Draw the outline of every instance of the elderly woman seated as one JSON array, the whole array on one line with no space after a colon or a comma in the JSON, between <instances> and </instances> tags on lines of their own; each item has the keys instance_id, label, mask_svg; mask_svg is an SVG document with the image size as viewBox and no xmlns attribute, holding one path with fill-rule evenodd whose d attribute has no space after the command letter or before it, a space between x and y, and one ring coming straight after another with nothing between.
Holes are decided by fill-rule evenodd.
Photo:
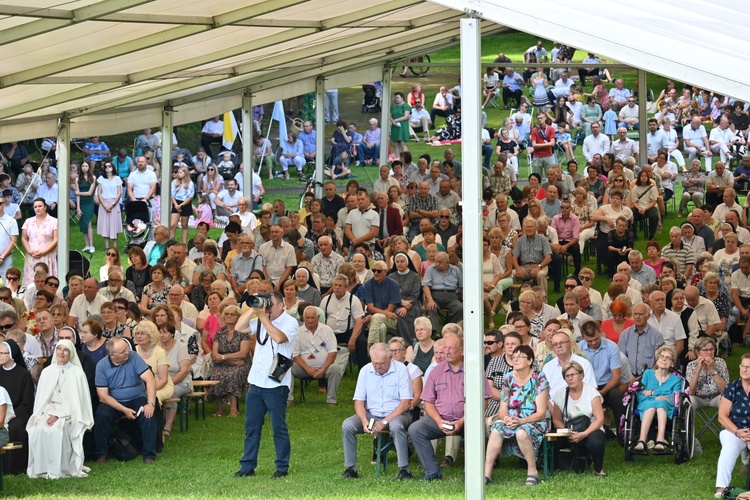
<instances>
[{"instance_id":1,"label":"elderly woman seated","mask_svg":"<svg viewBox=\"0 0 750 500\"><path fill-rule=\"evenodd\" d=\"M583 382L584 372L583 367L575 361L571 361L562 366L562 373L566 383L566 387L558 389L553 396L552 400L555 404L552 409L553 421L555 428L569 427L573 430L566 440L573 446L576 457L584 457L584 463L588 463L589 455L593 460L594 468L596 476L608 476L603 469L603 463L605 448L604 424L603 399L597 388Z\"/></svg>"},{"instance_id":2,"label":"elderly woman seated","mask_svg":"<svg viewBox=\"0 0 750 500\"><path fill-rule=\"evenodd\" d=\"M739 379L727 384L722 394L719 406L718 419L723 428L720 434L720 439L722 447L719 459L717 464L716 497L721 499L721 495L731 482L733 469L740 453L750 451L750 414L746 411L750 404L750 357L750 353L744 353L741 358L739 367L740 371Z\"/></svg>"},{"instance_id":3,"label":"elderly woman seated","mask_svg":"<svg viewBox=\"0 0 750 500\"><path fill-rule=\"evenodd\" d=\"M527 474L525 484L529 486L538 484L539 480L536 464L537 454L549 425L546 417L549 385L544 374L533 370L534 360L534 351L529 345L521 345L514 350L512 358L513 370L502 379L500 395L501 402L497 420L491 427L487 448L485 466L485 483L490 485L493 467L505 444L507 452L525 459L527 463Z\"/></svg>"},{"instance_id":4,"label":"elderly woman seated","mask_svg":"<svg viewBox=\"0 0 750 500\"><path fill-rule=\"evenodd\" d=\"M669 452L670 445L666 440L666 429L668 420L672 418L674 407L674 401L673 394L680 390L681 377L672 371L676 358L675 350L668 346L660 346L655 353L655 365L653 369L647 369L643 374L641 381L643 388L638 392L637 407L640 413L641 421L639 440L633 449L634 453L647 454L646 442L648 438L648 434L655 416L657 420L657 435L655 445L653 449L655 453Z\"/></svg>"}]
</instances>

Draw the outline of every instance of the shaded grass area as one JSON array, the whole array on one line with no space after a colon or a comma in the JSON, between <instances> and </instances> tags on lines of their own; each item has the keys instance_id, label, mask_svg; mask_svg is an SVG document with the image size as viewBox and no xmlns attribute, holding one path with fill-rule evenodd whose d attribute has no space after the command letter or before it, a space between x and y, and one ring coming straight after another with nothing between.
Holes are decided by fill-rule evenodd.
<instances>
[{"instance_id":1,"label":"shaded grass area","mask_svg":"<svg viewBox=\"0 0 750 500\"><path fill-rule=\"evenodd\" d=\"M88 478L50 481L19 476L6 477L5 492L7 497L56 498L74 497L101 498L346 498L396 498L429 499L438 495L442 498L457 499L463 497L463 452L459 456L455 467L443 470L447 478L443 482L424 483L417 481L393 483L397 471L394 451L387 472L379 478L375 478L375 467L369 464L372 451L371 440L360 435L357 465L361 476L360 480L342 480L339 475L344 471L340 423L353 413L351 402L356 373L345 375L340 389L338 406L330 409L325 403L325 395L316 393L314 384L308 387L306 403L298 403L288 410L288 419L292 443L292 457L289 478L272 481L274 452L269 421L264 428L256 478L233 478L241 455L244 435L242 419L221 418L195 422L192 415L188 433L173 432L154 466L144 466L139 458L125 464L110 460L106 465L89 464L92 468ZM516 458L503 458L493 475L494 485L486 487L487 498L564 498L569 499L628 498L707 498L713 491L719 443L710 433L702 438L704 454L680 466L675 465L672 456L637 456L632 463L624 463L624 451L616 441L608 441L605 463L609 478L597 478L592 472L582 475L562 473L532 489L524 487L525 470L518 469ZM728 363L732 376L736 376L740 352L736 351ZM423 472L415 454L410 463L415 476L420 478ZM743 484L745 479L735 476L733 484ZM437 454L442 459L442 444Z\"/></svg>"},{"instance_id":2,"label":"shaded grass area","mask_svg":"<svg viewBox=\"0 0 750 500\"><path fill-rule=\"evenodd\" d=\"M11 498L59 498L76 497L99 498L318 498L431 499L436 497L456 499L464 497L462 455L456 468L446 470L446 479L438 483L409 482L401 484L391 482L397 471L393 464L382 478L375 478L374 466L369 465L371 445L367 438L360 437L358 463L361 479L347 482L339 478L343 468L340 423L353 413L351 402L355 381L355 373L346 375L341 384L338 407L330 408L325 405L325 396L308 389L306 403L290 407L288 417L292 442L292 459L289 479L270 481L274 456L270 423L265 426L256 478L238 479L231 477L238 468L244 436L242 419L222 418L196 422L191 417L190 430L182 435L175 430L153 467L145 467L139 459L124 464L112 461L102 466L94 464L88 479L32 480L24 476L5 478L5 495ZM608 442L605 463L609 478L562 473L534 488L522 487L525 472L516 468L516 459L504 458L492 477L497 484L486 489L489 498L656 498L660 497L705 498L712 494L719 448L718 441L709 433L702 438L704 454L681 466L675 466L671 457L637 457L633 463L625 464L622 449L616 442ZM502 49L514 61L522 60L521 55L537 38L522 33L512 32L483 40L483 61L492 61ZM421 82L429 104L441 84L454 85L459 71L433 68L424 79L394 79L394 90L408 92L413 81ZM359 86L339 91L341 117L359 123L361 132L369 116L361 113L362 90ZM302 187L297 181L269 180L263 178L267 193L265 201L282 198L289 208L296 207ZM200 124L180 126L180 144L194 152L198 143ZM409 147L415 157L426 153L439 158L445 148L410 142ZM353 168L358 181L368 187L377 177L377 167L361 168ZM113 149L131 144L136 133L102 138ZM679 222L671 205L658 241L667 244L669 227ZM433 61L458 61L458 47L431 54ZM489 126L497 128L508 112L492 108L487 110ZM101 237L95 240L98 251L92 258L92 273L97 273L104 260ZM76 226L71 224L71 249L81 249L84 241ZM737 349L728 363L732 377L736 377L739 358L744 349ZM649 75L649 85L657 94L664 81ZM593 287L605 291L610 279L598 276ZM634 88L635 72L616 75L624 78L628 87ZM415 455L411 460L412 472L420 478L422 470ZM645 252L645 240L641 237L635 247ZM14 252L15 264L23 263L20 252ZM733 484L744 485L744 478L735 476ZM330 137L334 127L327 126L326 137ZM218 238L221 230L213 230L211 236ZM560 295L550 294L550 304ZM576 61L586 53L577 51ZM209 404L207 415L212 413L213 405ZM454 147L456 152L460 159L460 147ZM578 147L577 158L583 160ZM524 165L521 173L529 173ZM467 332L472 337L479 332Z\"/></svg>"}]
</instances>

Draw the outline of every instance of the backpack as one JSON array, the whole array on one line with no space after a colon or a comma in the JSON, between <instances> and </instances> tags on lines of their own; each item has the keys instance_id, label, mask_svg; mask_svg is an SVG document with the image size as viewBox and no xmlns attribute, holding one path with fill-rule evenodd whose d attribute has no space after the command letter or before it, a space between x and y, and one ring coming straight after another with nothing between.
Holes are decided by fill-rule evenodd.
<instances>
[{"instance_id":1,"label":"backpack","mask_svg":"<svg viewBox=\"0 0 750 500\"><path fill-rule=\"evenodd\" d=\"M133 444L130 437L125 433L117 429L109 438L109 451L116 459L124 462L129 461L137 457L139 453Z\"/></svg>"}]
</instances>

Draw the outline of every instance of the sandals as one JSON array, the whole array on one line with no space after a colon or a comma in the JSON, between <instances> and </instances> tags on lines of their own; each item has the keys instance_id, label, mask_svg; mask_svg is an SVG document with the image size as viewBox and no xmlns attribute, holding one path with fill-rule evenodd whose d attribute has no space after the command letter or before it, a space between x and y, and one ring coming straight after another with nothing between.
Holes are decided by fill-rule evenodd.
<instances>
[{"instance_id":1,"label":"sandals","mask_svg":"<svg viewBox=\"0 0 750 500\"><path fill-rule=\"evenodd\" d=\"M637 454L640 454L644 455L648 454L648 449L645 442L641 440L639 440L635 446L634 446L632 451Z\"/></svg>"},{"instance_id":2,"label":"sandals","mask_svg":"<svg viewBox=\"0 0 750 500\"><path fill-rule=\"evenodd\" d=\"M165 438L171 435L171 430L167 429L164 429L162 433L163 438Z\"/></svg>"},{"instance_id":3,"label":"sandals","mask_svg":"<svg viewBox=\"0 0 750 500\"><path fill-rule=\"evenodd\" d=\"M609 475L603 470L602 471L596 472L595 471L595 476L600 477L606 477Z\"/></svg>"},{"instance_id":4,"label":"sandals","mask_svg":"<svg viewBox=\"0 0 750 500\"><path fill-rule=\"evenodd\" d=\"M655 454L668 454L672 453L672 451L671 447L668 442L660 441L656 441L655 445L652 451Z\"/></svg>"},{"instance_id":5,"label":"sandals","mask_svg":"<svg viewBox=\"0 0 750 500\"><path fill-rule=\"evenodd\" d=\"M525 486L533 486L538 484L539 482L539 477L536 475L527 475L526 478L525 482Z\"/></svg>"}]
</instances>

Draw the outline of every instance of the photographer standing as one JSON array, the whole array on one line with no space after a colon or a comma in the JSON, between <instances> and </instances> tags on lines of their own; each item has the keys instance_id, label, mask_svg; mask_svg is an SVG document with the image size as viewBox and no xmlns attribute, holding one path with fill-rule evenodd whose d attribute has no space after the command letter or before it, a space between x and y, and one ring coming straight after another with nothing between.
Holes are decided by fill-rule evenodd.
<instances>
[{"instance_id":1,"label":"photographer standing","mask_svg":"<svg viewBox=\"0 0 750 500\"><path fill-rule=\"evenodd\" d=\"M298 332L298 322L285 312L282 294L276 292L254 297L256 299L265 299L266 307L260 308L254 307L243 314L236 325L236 330L256 335L256 345L251 369L248 378L250 388L246 396L245 437L243 456L240 461L240 470L235 473L236 477L254 476L263 425L266 413L270 416L276 452L275 469L272 479L287 476L290 457L290 442L286 419L287 399L292 383L292 377L290 371L293 352L292 344ZM258 320L250 320L254 313Z\"/></svg>"}]
</instances>

